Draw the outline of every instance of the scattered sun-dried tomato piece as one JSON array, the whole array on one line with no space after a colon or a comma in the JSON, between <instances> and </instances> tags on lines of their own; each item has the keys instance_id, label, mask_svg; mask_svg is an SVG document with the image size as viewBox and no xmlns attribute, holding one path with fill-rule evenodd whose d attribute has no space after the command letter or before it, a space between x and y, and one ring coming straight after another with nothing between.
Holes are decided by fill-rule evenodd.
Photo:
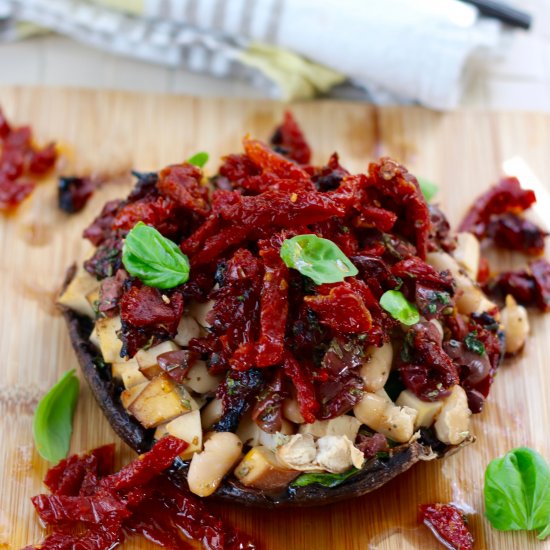
<instances>
[{"instance_id":1,"label":"scattered sun-dried tomato piece","mask_svg":"<svg viewBox=\"0 0 550 550\"><path fill-rule=\"evenodd\" d=\"M450 548L457 550L473 550L474 539L472 535L469 531L463 513L454 506L449 504L434 503L434 504L419 505L419 511L418 520L429 528L438 540Z\"/></svg>"}]
</instances>

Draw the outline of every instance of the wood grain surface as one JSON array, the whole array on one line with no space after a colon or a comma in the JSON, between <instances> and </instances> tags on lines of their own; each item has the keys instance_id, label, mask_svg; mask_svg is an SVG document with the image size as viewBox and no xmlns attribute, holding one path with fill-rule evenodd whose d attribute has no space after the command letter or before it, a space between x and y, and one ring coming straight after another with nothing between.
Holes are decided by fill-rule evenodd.
<instances>
[{"instance_id":1,"label":"wood grain surface","mask_svg":"<svg viewBox=\"0 0 550 550\"><path fill-rule=\"evenodd\" d=\"M44 532L35 516L29 498L45 489L41 481L49 465L34 450L31 433L32 415L38 400L64 371L77 367L64 324L53 303L67 265L87 251L80 234L107 199L124 195L129 188L128 169L152 170L183 159L202 149L211 153L210 170L221 155L240 151L240 140L246 133L266 139L286 107L277 103L54 89L0 88L0 103L14 123L32 123L39 143L54 139L64 144L64 174L85 174L92 171L114 179L96 194L82 213L70 217L57 211L55 181L45 181L16 214L0 218L0 548L17 548L42 539ZM482 488L484 471L488 461L519 445L532 446L550 459L548 392L550 388L550 317L531 313L532 334L521 356L500 369L484 412L472 421L477 442L446 460L420 464L376 492L356 500L317 509L270 512L212 504L212 509L253 535L263 549L371 549L441 548L424 527L416 527L417 504L435 501L454 501L471 513L471 525L478 549L548 549L549 543L538 542L533 534L496 532L483 517ZM316 102L291 106L308 135L319 163L337 149L344 165L355 171L365 170L369 160L387 153L405 164L413 173L439 183L441 190L438 198L453 223L457 222L474 196L500 177L504 160L519 154L550 188L550 115L472 112L440 114L416 108L378 108L352 103ZM75 420L71 451L78 452L115 440L114 434L96 406L86 386L82 385ZM118 464L127 463L134 453L118 442ZM518 258L503 254L498 259L501 266L511 266ZM128 540L124 548L149 548L142 540Z\"/></svg>"}]
</instances>

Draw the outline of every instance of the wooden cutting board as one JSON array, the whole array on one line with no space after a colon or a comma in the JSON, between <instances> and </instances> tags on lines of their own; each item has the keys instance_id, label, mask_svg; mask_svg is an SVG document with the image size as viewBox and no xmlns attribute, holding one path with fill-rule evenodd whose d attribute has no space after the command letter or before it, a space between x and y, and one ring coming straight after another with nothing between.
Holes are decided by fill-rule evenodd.
<instances>
[{"instance_id":1,"label":"wooden cutting board","mask_svg":"<svg viewBox=\"0 0 550 550\"><path fill-rule=\"evenodd\" d=\"M279 103L53 89L4 88L0 90L0 104L16 124L32 123L38 141L59 140L65 152L64 174L108 173L116 180L98 191L82 213L68 217L56 209L55 181L43 183L15 215L0 216L0 434L0 548L17 548L42 539L44 532L36 519L29 498L45 489L41 481L49 465L34 451L31 429L33 411L39 399L64 371L78 366L62 320L54 306L54 298L67 266L87 250L79 235L107 199L125 195L131 183L124 175L131 168L151 171L186 158L201 149L211 153L210 170L221 155L240 151L240 138L247 133L267 139L286 107ZM490 460L521 444L531 446L550 459L548 392L550 388L550 316L531 315L532 334L522 355L500 369L484 412L472 421L477 442L447 460L420 464L376 492L356 500L317 509L270 512L212 504L211 508L254 536L263 549L371 549L441 548L424 527L415 527L417 504L436 501L454 501L469 511L477 549L542 549L550 546L525 533L498 533L483 518L482 490L484 469ZM453 224L458 221L472 198L500 176L504 159L520 154L550 189L550 114L463 112L440 114L417 108L377 108L360 104L322 101L293 105L293 111L307 133L319 164L337 149L344 165L353 170L365 170L369 161L385 153L404 163L413 173L441 184L439 199ZM78 452L117 440L83 383L75 419L71 451ZM128 462L135 454L117 441L119 465ZM149 547L141 540L127 541L125 548ZM499 257L501 266L513 265L511 254Z\"/></svg>"}]
</instances>

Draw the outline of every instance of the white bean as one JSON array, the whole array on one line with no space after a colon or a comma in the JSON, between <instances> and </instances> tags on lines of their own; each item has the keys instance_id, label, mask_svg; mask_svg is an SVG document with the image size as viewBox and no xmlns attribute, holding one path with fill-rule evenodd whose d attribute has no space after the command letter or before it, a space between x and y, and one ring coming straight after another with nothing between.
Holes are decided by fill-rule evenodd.
<instances>
[{"instance_id":1,"label":"white bean","mask_svg":"<svg viewBox=\"0 0 550 550\"><path fill-rule=\"evenodd\" d=\"M485 296L476 283L465 274L462 270L456 259L446 253L438 251L427 254L426 262L439 271L449 271L455 279L457 287L456 302L458 312L464 314L469 315L474 312L480 312L491 308L492 303L487 300Z\"/></svg>"},{"instance_id":2,"label":"white bean","mask_svg":"<svg viewBox=\"0 0 550 550\"><path fill-rule=\"evenodd\" d=\"M479 267L480 253L480 245L478 240L472 233L466 232L461 232L457 234L457 247L453 252L453 256L457 261L465 270L469 277L476 280Z\"/></svg>"},{"instance_id":3,"label":"white bean","mask_svg":"<svg viewBox=\"0 0 550 550\"><path fill-rule=\"evenodd\" d=\"M452 390L451 394L444 400L442 409L434 425L436 434L439 440L447 444L456 445L462 442L469 434L469 428L471 412L468 407L467 397L465 391L460 385L455 385Z\"/></svg>"},{"instance_id":4,"label":"white bean","mask_svg":"<svg viewBox=\"0 0 550 550\"><path fill-rule=\"evenodd\" d=\"M523 347L530 329L527 311L523 306L519 305L511 295L507 295L505 307L501 310L501 321L504 327L506 338L506 352L512 354L519 352Z\"/></svg>"},{"instance_id":5,"label":"white bean","mask_svg":"<svg viewBox=\"0 0 550 550\"><path fill-rule=\"evenodd\" d=\"M388 405L388 401L382 396L367 392L363 396L360 402L355 405L353 409L355 417L370 428L376 430L387 405Z\"/></svg>"},{"instance_id":6,"label":"white bean","mask_svg":"<svg viewBox=\"0 0 550 550\"><path fill-rule=\"evenodd\" d=\"M203 497L208 496L215 492L219 486L223 478L233 467L241 457L242 443L238 437L234 434L229 432L214 432L206 441L202 452L194 454L190 464L187 477L189 488L194 494Z\"/></svg>"},{"instance_id":7,"label":"white bean","mask_svg":"<svg viewBox=\"0 0 550 550\"><path fill-rule=\"evenodd\" d=\"M375 392L383 388L386 383L390 373L393 359L393 348L390 341L379 348L372 346L368 349L369 359L361 366L360 374L364 382L366 390L370 392Z\"/></svg>"},{"instance_id":8,"label":"white bean","mask_svg":"<svg viewBox=\"0 0 550 550\"><path fill-rule=\"evenodd\" d=\"M356 418L373 430L380 433L393 440L399 442L407 442L413 434L417 411L407 406L397 406L393 403L388 401L382 396L370 393L365 393L361 401L353 408Z\"/></svg>"}]
</instances>

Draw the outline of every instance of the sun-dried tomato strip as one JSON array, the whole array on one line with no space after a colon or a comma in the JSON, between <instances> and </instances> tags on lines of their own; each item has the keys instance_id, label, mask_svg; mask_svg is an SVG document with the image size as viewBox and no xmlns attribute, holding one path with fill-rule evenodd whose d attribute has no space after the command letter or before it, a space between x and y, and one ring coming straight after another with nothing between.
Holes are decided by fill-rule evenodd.
<instances>
[{"instance_id":1,"label":"sun-dried tomato strip","mask_svg":"<svg viewBox=\"0 0 550 550\"><path fill-rule=\"evenodd\" d=\"M541 259L529 264L529 268L533 278L535 286L535 297L538 308L544 312L550 311L550 263L545 259Z\"/></svg>"},{"instance_id":2,"label":"sun-dried tomato strip","mask_svg":"<svg viewBox=\"0 0 550 550\"><path fill-rule=\"evenodd\" d=\"M280 257L279 251L271 248L259 252L265 264L265 270L261 295L261 334L256 347L256 367L266 367L278 364L282 359L284 348L284 340L288 311L288 269Z\"/></svg>"},{"instance_id":3,"label":"sun-dried tomato strip","mask_svg":"<svg viewBox=\"0 0 550 550\"><path fill-rule=\"evenodd\" d=\"M81 456L77 455L73 455L61 461L55 466L49 469L44 480L45 485L56 495L78 495L84 481L86 473L91 473L97 476L103 477L112 471L114 464L114 457L115 445L111 444L97 448L86 454Z\"/></svg>"},{"instance_id":4,"label":"sun-dried tomato strip","mask_svg":"<svg viewBox=\"0 0 550 550\"><path fill-rule=\"evenodd\" d=\"M297 399L299 406L300 412L306 423L311 423L315 422L317 413L321 408L316 396L311 374L307 369L303 363L298 362L290 352L286 352L284 357L283 366L285 373L293 383L297 392Z\"/></svg>"},{"instance_id":5,"label":"sun-dried tomato strip","mask_svg":"<svg viewBox=\"0 0 550 550\"><path fill-rule=\"evenodd\" d=\"M309 180L309 175L295 163L274 151L258 140L245 138L243 141L245 151L249 158L258 166L262 168L264 172L275 174L281 178L285 178L299 180Z\"/></svg>"},{"instance_id":6,"label":"sun-dried tomato strip","mask_svg":"<svg viewBox=\"0 0 550 550\"><path fill-rule=\"evenodd\" d=\"M31 499L36 511L42 520L48 524L53 524L71 522L82 522L95 524L100 523L108 518L116 518L120 520L131 515L119 498L104 490L100 490L93 496L85 497L81 496L49 495L42 494L35 496Z\"/></svg>"},{"instance_id":7,"label":"sun-dried tomato strip","mask_svg":"<svg viewBox=\"0 0 550 550\"><path fill-rule=\"evenodd\" d=\"M498 247L510 250L515 250L528 255L535 256L539 256L544 252L545 238L548 233L531 221L514 213L505 213L490 220L487 226L486 234L494 243Z\"/></svg>"},{"instance_id":8,"label":"sun-dried tomato strip","mask_svg":"<svg viewBox=\"0 0 550 550\"><path fill-rule=\"evenodd\" d=\"M190 259L192 267L206 264L216 260L228 249L239 245L246 240L249 230L245 227L224 227L217 233L206 239L202 248L194 255L192 255Z\"/></svg>"},{"instance_id":9,"label":"sun-dried tomato strip","mask_svg":"<svg viewBox=\"0 0 550 550\"><path fill-rule=\"evenodd\" d=\"M189 537L202 543L204 548L215 550L253 550L254 545L248 536L235 529L225 522L209 513L204 503L199 499L189 494L179 481L163 476L159 481L158 488L161 499L168 506L172 513L173 522Z\"/></svg>"},{"instance_id":10,"label":"sun-dried tomato strip","mask_svg":"<svg viewBox=\"0 0 550 550\"><path fill-rule=\"evenodd\" d=\"M210 209L208 198L208 188L200 183L202 176L201 170L195 166L186 163L181 165L173 165L161 170L157 184L157 188L162 195L171 199L175 204L202 216L206 216Z\"/></svg>"},{"instance_id":11,"label":"sun-dried tomato strip","mask_svg":"<svg viewBox=\"0 0 550 550\"><path fill-rule=\"evenodd\" d=\"M261 228L291 228L297 225L305 225L323 221L334 216L344 216L344 209L328 196L315 192L311 192L298 189L293 193L271 190L255 196L242 196L240 202L225 209L222 213L223 218L249 230L257 230Z\"/></svg>"},{"instance_id":12,"label":"sun-dried tomato strip","mask_svg":"<svg viewBox=\"0 0 550 550\"><path fill-rule=\"evenodd\" d=\"M289 158L301 164L309 164L311 157L311 150L300 127L290 111L285 111L283 123L277 128L271 138L271 144L283 154Z\"/></svg>"},{"instance_id":13,"label":"sun-dried tomato strip","mask_svg":"<svg viewBox=\"0 0 550 550\"><path fill-rule=\"evenodd\" d=\"M509 212L519 213L529 208L536 200L535 193L531 190L522 189L519 181L514 177L507 177L502 179L495 185L476 199L468 211L460 225L458 231L463 232L470 232L481 238L485 235L486 225L489 221L492 215L497 215Z\"/></svg>"},{"instance_id":14,"label":"sun-dried tomato strip","mask_svg":"<svg viewBox=\"0 0 550 550\"><path fill-rule=\"evenodd\" d=\"M409 278L413 279L430 287L442 290L451 290L453 285L453 279L450 273L446 272L440 272L417 257L409 257L392 266L391 271L393 275L404 279Z\"/></svg>"},{"instance_id":15,"label":"sun-dried tomato strip","mask_svg":"<svg viewBox=\"0 0 550 550\"><path fill-rule=\"evenodd\" d=\"M317 288L318 294L305 296L304 301L318 316L320 322L329 326L338 333L344 333L355 334L368 332L372 326L372 317L361 296L349 283L344 282L333 285L322 285Z\"/></svg>"},{"instance_id":16,"label":"sun-dried tomato strip","mask_svg":"<svg viewBox=\"0 0 550 550\"><path fill-rule=\"evenodd\" d=\"M101 480L101 486L114 490L119 490L146 483L166 469L173 463L174 459L184 451L189 446L187 442L172 436L167 436L156 443L152 450L142 455L136 460L126 466L116 473L106 477Z\"/></svg>"},{"instance_id":17,"label":"sun-dried tomato strip","mask_svg":"<svg viewBox=\"0 0 550 550\"><path fill-rule=\"evenodd\" d=\"M474 539L467 526L462 512L452 505L448 504L434 503L419 506L418 521L428 527L439 541L449 548L457 550L473 550Z\"/></svg>"},{"instance_id":18,"label":"sun-dried tomato strip","mask_svg":"<svg viewBox=\"0 0 550 550\"><path fill-rule=\"evenodd\" d=\"M397 219L397 215L394 213L388 210L372 206L365 206L361 209L361 213L355 218L354 223L355 226L361 228L375 228L386 233L392 229Z\"/></svg>"}]
</instances>

